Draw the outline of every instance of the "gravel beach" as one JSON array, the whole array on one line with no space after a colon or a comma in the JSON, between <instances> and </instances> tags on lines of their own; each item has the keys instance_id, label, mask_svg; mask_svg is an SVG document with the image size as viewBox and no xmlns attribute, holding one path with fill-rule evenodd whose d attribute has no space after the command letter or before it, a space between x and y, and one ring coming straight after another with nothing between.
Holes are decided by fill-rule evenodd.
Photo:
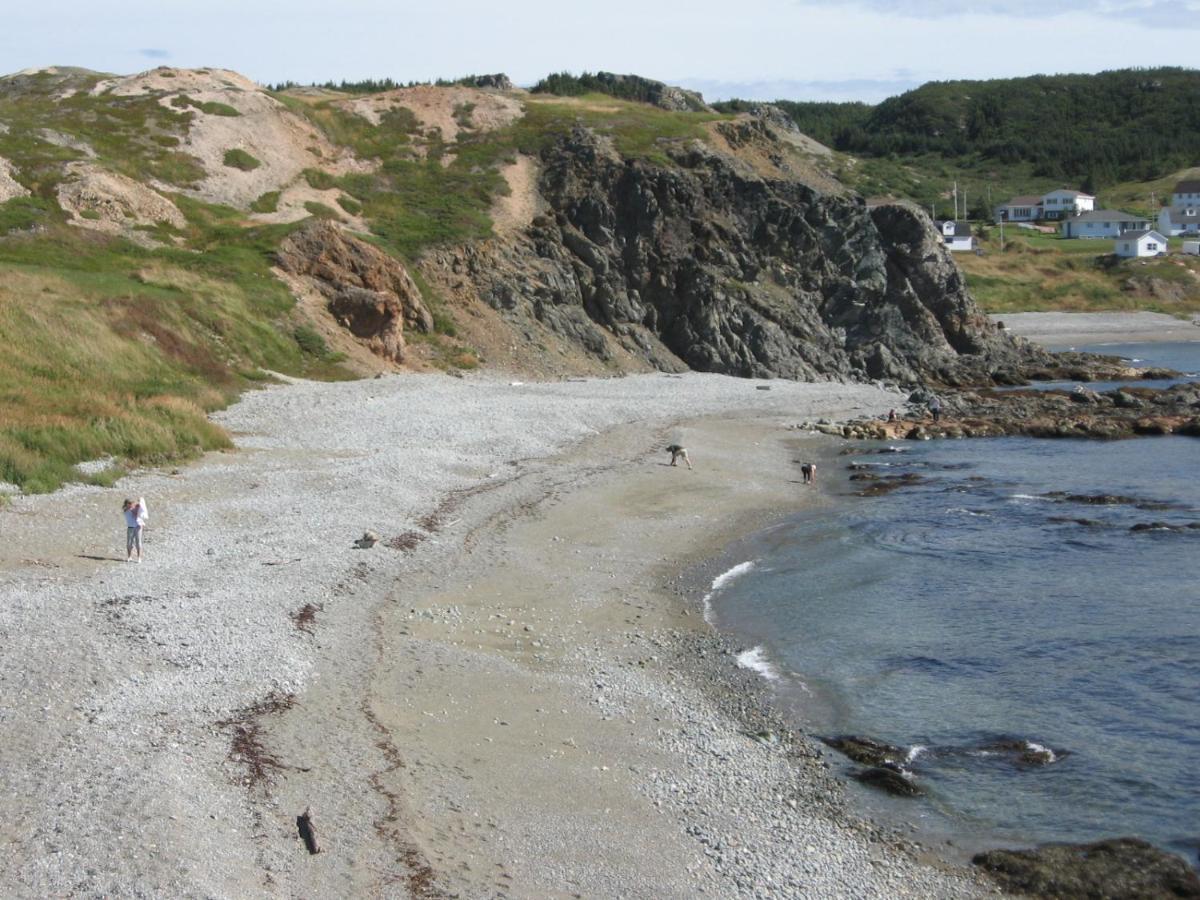
<instances>
[{"instance_id":1,"label":"gravel beach","mask_svg":"<svg viewBox=\"0 0 1200 900\"><path fill-rule=\"evenodd\" d=\"M1200 317L1194 316L1190 319L1181 319L1161 313L1138 312L1079 313L1073 312L1034 312L1026 313L993 314L992 321L1002 321L1010 332L1056 349L1104 343L1120 343L1200 341Z\"/></svg>"},{"instance_id":2,"label":"gravel beach","mask_svg":"<svg viewBox=\"0 0 1200 900\"><path fill-rule=\"evenodd\" d=\"M50 496L13 498L0 512L0 691L0 892L5 896L315 897L319 896L994 897L995 890L851 812L820 750L776 721L765 704L768 683L736 665L734 652L703 621L695 589L679 575L713 557L728 540L821 497L799 483L797 461L824 439L784 429L799 420L884 412L898 397L870 386L754 381L692 374L523 384L499 378L402 375L338 385L298 382L251 393L218 417L239 446L182 470L135 473L110 489L73 486ZM120 500L144 494L151 513L143 565L124 563ZM296 820L308 807L322 853L306 853ZM696 471L666 465L671 442L688 446ZM367 530L381 539L366 550L353 544Z\"/></svg>"}]
</instances>

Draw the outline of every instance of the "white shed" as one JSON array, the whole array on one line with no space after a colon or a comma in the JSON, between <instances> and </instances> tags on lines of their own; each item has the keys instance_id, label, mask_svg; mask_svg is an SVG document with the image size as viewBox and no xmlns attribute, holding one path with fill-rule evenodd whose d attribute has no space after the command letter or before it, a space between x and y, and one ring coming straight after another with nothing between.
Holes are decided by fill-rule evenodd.
<instances>
[{"instance_id":1,"label":"white shed","mask_svg":"<svg viewBox=\"0 0 1200 900\"><path fill-rule=\"evenodd\" d=\"M934 223L942 235L944 245L952 252L965 251L971 251L975 249L975 241L969 223L962 221L948 220Z\"/></svg>"},{"instance_id":2,"label":"white shed","mask_svg":"<svg viewBox=\"0 0 1200 900\"><path fill-rule=\"evenodd\" d=\"M1117 256L1124 257L1152 257L1165 253L1167 249L1167 239L1157 231L1152 229L1124 232L1116 239L1114 251Z\"/></svg>"},{"instance_id":3,"label":"white shed","mask_svg":"<svg viewBox=\"0 0 1200 900\"><path fill-rule=\"evenodd\" d=\"M1182 252L1185 254L1200 256L1200 241L1184 241L1182 247Z\"/></svg>"}]
</instances>

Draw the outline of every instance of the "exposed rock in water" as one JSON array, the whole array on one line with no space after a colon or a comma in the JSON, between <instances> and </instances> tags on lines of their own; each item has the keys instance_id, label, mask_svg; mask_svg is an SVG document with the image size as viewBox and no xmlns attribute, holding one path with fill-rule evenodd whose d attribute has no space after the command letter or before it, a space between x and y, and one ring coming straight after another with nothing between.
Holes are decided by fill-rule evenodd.
<instances>
[{"instance_id":1,"label":"exposed rock in water","mask_svg":"<svg viewBox=\"0 0 1200 900\"><path fill-rule=\"evenodd\" d=\"M397 363L404 360L404 329L411 328L426 332L433 330L433 317L427 309L415 282L398 260L345 232L330 222L317 222L292 234L280 245L276 260L281 268L292 275L305 276L320 291L334 317L355 336L364 340L374 353Z\"/></svg>"},{"instance_id":2,"label":"exposed rock in water","mask_svg":"<svg viewBox=\"0 0 1200 900\"><path fill-rule=\"evenodd\" d=\"M868 497L885 495L904 487L925 483L926 479L915 473L908 473L886 476L880 476L873 473L860 473L850 476L851 481L869 481L869 485L857 491L858 496Z\"/></svg>"},{"instance_id":3,"label":"exposed rock in water","mask_svg":"<svg viewBox=\"0 0 1200 900\"><path fill-rule=\"evenodd\" d=\"M1028 850L994 850L976 855L972 861L990 873L1005 889L1048 898L1095 898L1099 900L1123 900L1127 898L1200 898L1200 877L1183 859L1163 851L1140 839L1118 838L1089 844L1071 845L1050 845Z\"/></svg>"},{"instance_id":4,"label":"exposed rock in water","mask_svg":"<svg viewBox=\"0 0 1200 900\"><path fill-rule=\"evenodd\" d=\"M1134 524L1129 530L1136 533L1141 532L1163 531L1181 533L1200 531L1200 522L1192 522L1184 524L1176 524L1154 521L1156 522L1138 523Z\"/></svg>"},{"instance_id":5,"label":"exposed rock in water","mask_svg":"<svg viewBox=\"0 0 1200 900\"><path fill-rule=\"evenodd\" d=\"M972 391L940 393L943 407L940 421L932 423L918 404L911 404L905 415L892 422L870 419L825 426L807 425L811 430L828 431L852 439L880 440L978 437L1020 435L1047 438L1119 439L1141 435L1173 434L1200 437L1200 387L1192 382L1161 389L1136 388L1091 395L1085 403L1078 402L1073 391ZM1142 406L1132 405L1124 398L1133 396Z\"/></svg>"},{"instance_id":6,"label":"exposed rock in water","mask_svg":"<svg viewBox=\"0 0 1200 900\"><path fill-rule=\"evenodd\" d=\"M797 181L768 179L697 142L671 152L671 162L623 159L609 139L578 127L542 152L539 189L552 213L535 216L527 230L511 238L431 253L425 265L448 284L467 285L518 329L548 328L601 359L611 359L620 349L661 370L692 369L751 377L777 376L804 379L886 379L909 385L925 381L954 385L1022 382L1026 370L1058 371L1055 356L1000 331L975 307L958 269L924 212L901 205L870 208L860 199L823 194Z\"/></svg>"},{"instance_id":7,"label":"exposed rock in water","mask_svg":"<svg viewBox=\"0 0 1200 900\"><path fill-rule=\"evenodd\" d=\"M885 766L878 766L856 772L853 777L858 781L896 796L916 797L923 794L922 789L905 773L899 767Z\"/></svg>"},{"instance_id":8,"label":"exposed rock in water","mask_svg":"<svg viewBox=\"0 0 1200 900\"><path fill-rule=\"evenodd\" d=\"M999 738L980 743L974 750L1003 757L1019 767L1043 767L1057 762L1070 755L1070 751L1060 749L1056 750L1044 745L1018 738Z\"/></svg>"},{"instance_id":9,"label":"exposed rock in water","mask_svg":"<svg viewBox=\"0 0 1200 900\"><path fill-rule=\"evenodd\" d=\"M844 735L821 739L825 744L842 753L853 761L870 766L877 767L887 763L898 763L905 759L906 753L904 749L869 738L850 735Z\"/></svg>"}]
</instances>

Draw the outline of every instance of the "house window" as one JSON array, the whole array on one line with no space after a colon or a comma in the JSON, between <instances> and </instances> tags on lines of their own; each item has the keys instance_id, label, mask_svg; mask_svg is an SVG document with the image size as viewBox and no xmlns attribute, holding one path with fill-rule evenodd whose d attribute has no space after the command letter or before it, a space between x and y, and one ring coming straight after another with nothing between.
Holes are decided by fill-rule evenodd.
<instances>
[{"instance_id":1,"label":"house window","mask_svg":"<svg viewBox=\"0 0 1200 900\"><path fill-rule=\"evenodd\" d=\"M1156 242L1148 242L1146 246L1149 251L1155 251L1159 248Z\"/></svg>"},{"instance_id":2,"label":"house window","mask_svg":"<svg viewBox=\"0 0 1200 900\"><path fill-rule=\"evenodd\" d=\"M1123 250L1125 253L1129 253L1131 249L1131 248L1129 243L1125 243L1124 245L1123 243Z\"/></svg>"}]
</instances>

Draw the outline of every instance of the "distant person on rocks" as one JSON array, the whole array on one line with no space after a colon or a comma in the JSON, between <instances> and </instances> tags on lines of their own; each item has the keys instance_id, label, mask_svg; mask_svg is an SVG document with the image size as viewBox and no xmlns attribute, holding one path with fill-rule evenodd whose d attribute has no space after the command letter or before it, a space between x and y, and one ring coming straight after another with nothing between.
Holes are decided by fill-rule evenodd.
<instances>
[{"instance_id":1,"label":"distant person on rocks","mask_svg":"<svg viewBox=\"0 0 1200 900\"><path fill-rule=\"evenodd\" d=\"M940 422L941 408L942 410L941 403L938 397L934 394L928 402L928 407L932 415L934 423Z\"/></svg>"},{"instance_id":2,"label":"distant person on rocks","mask_svg":"<svg viewBox=\"0 0 1200 900\"><path fill-rule=\"evenodd\" d=\"M136 560L139 564L142 560L142 531L148 520L148 513L145 498L139 497L136 503L129 499L125 499L122 507L126 525L127 562L132 562L134 558L133 553L136 548Z\"/></svg>"},{"instance_id":3,"label":"distant person on rocks","mask_svg":"<svg viewBox=\"0 0 1200 900\"><path fill-rule=\"evenodd\" d=\"M667 452L671 453L671 460L670 465L676 467L678 460L682 459L686 464L689 470L693 468L686 448L676 444L672 444L666 448Z\"/></svg>"},{"instance_id":4,"label":"distant person on rocks","mask_svg":"<svg viewBox=\"0 0 1200 900\"><path fill-rule=\"evenodd\" d=\"M815 485L816 473L817 468L815 463L805 463L801 465L801 471L803 483L809 485Z\"/></svg>"},{"instance_id":5,"label":"distant person on rocks","mask_svg":"<svg viewBox=\"0 0 1200 900\"><path fill-rule=\"evenodd\" d=\"M897 420L897 414L895 408L889 410L887 417L887 423L895 423Z\"/></svg>"}]
</instances>

